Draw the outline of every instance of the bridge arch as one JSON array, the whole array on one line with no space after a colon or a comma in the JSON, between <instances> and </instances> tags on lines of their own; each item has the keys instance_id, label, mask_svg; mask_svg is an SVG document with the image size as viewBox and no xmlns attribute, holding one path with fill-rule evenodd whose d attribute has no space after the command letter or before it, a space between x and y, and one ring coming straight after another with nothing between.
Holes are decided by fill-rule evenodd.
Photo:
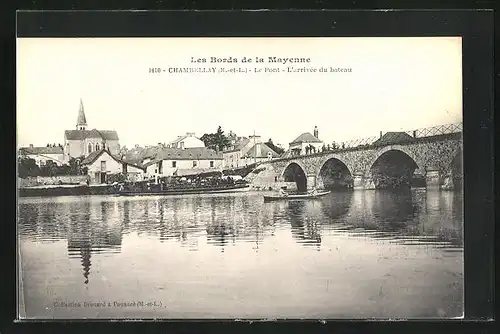
<instances>
[{"instance_id":1,"label":"bridge arch","mask_svg":"<svg viewBox=\"0 0 500 334\"><path fill-rule=\"evenodd\" d=\"M332 189L345 188L353 188L353 169L342 157L336 154L329 154L321 160L316 169L316 177L318 188Z\"/></svg>"},{"instance_id":2,"label":"bridge arch","mask_svg":"<svg viewBox=\"0 0 500 334\"><path fill-rule=\"evenodd\" d=\"M457 189L461 189L463 184L463 153L461 148L459 147L455 153L454 157L451 163L450 170L451 168L451 173L453 180L454 188Z\"/></svg>"},{"instance_id":3,"label":"bridge arch","mask_svg":"<svg viewBox=\"0 0 500 334\"><path fill-rule=\"evenodd\" d=\"M283 170L281 174L281 178L286 182L295 182L297 186L297 190L300 192L304 192L307 191L307 169L305 165L301 161L297 160L294 160L287 163Z\"/></svg>"},{"instance_id":4,"label":"bridge arch","mask_svg":"<svg viewBox=\"0 0 500 334\"><path fill-rule=\"evenodd\" d=\"M451 189L462 190L463 182L463 155L461 147L458 147L452 154L449 164L446 167L444 178L444 182L443 189Z\"/></svg>"},{"instance_id":5,"label":"bridge arch","mask_svg":"<svg viewBox=\"0 0 500 334\"><path fill-rule=\"evenodd\" d=\"M415 170L421 168L418 157L416 157L414 153L406 147L401 145L391 145L378 150L373 158L368 165L364 176L374 184L371 186L377 189L384 188L402 188L411 187L412 178Z\"/></svg>"}]
</instances>

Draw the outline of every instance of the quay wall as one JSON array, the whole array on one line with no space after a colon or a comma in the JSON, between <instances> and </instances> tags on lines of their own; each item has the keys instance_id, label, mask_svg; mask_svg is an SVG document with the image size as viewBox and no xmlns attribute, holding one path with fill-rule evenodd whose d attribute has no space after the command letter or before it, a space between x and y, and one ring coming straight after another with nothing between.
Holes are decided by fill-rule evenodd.
<instances>
[{"instance_id":1,"label":"quay wall","mask_svg":"<svg viewBox=\"0 0 500 334\"><path fill-rule=\"evenodd\" d=\"M268 183L250 184L250 190L257 191L278 191L278 190L283 188L290 191L295 191L297 190L297 186L295 182L271 182L273 183Z\"/></svg>"},{"instance_id":2,"label":"quay wall","mask_svg":"<svg viewBox=\"0 0 500 334\"><path fill-rule=\"evenodd\" d=\"M68 186L40 188L35 187L19 188L19 197L41 197L64 196L75 196L98 195L108 195L117 193L114 187L109 185L105 186L96 186L78 185L80 186L68 187Z\"/></svg>"},{"instance_id":3,"label":"quay wall","mask_svg":"<svg viewBox=\"0 0 500 334\"><path fill-rule=\"evenodd\" d=\"M49 176L45 177L39 176L36 177L18 178L18 184L19 188L34 187L34 186L47 185L84 184L87 181L88 175L64 175L62 176L55 176L51 177Z\"/></svg>"}]
</instances>

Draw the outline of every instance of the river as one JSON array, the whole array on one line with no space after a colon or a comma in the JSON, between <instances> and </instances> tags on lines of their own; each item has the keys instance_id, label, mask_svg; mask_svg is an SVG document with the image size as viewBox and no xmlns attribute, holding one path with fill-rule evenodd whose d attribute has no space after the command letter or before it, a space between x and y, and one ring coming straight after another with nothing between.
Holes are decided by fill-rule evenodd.
<instances>
[{"instance_id":1,"label":"river","mask_svg":"<svg viewBox=\"0 0 500 334\"><path fill-rule=\"evenodd\" d=\"M25 318L241 318L446 318L463 316L463 246L462 193L414 189L406 192L374 191L335 192L319 200L264 203L261 193L159 197L128 197L106 196L35 198L20 198L18 227L21 289L21 310Z\"/></svg>"}]
</instances>

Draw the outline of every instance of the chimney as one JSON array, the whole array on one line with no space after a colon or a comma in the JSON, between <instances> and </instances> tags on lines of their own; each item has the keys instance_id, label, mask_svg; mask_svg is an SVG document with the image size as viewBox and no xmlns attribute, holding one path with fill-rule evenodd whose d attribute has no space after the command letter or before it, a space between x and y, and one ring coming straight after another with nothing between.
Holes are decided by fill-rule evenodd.
<instances>
[{"instance_id":1,"label":"chimney","mask_svg":"<svg viewBox=\"0 0 500 334\"><path fill-rule=\"evenodd\" d=\"M315 126L314 129L314 137L318 138L319 140L319 135L317 126Z\"/></svg>"},{"instance_id":2,"label":"chimney","mask_svg":"<svg viewBox=\"0 0 500 334\"><path fill-rule=\"evenodd\" d=\"M382 138L382 131L380 131L380 138Z\"/></svg>"},{"instance_id":3,"label":"chimney","mask_svg":"<svg viewBox=\"0 0 500 334\"><path fill-rule=\"evenodd\" d=\"M413 132L413 137L416 138L416 134L417 132L415 129Z\"/></svg>"},{"instance_id":4,"label":"chimney","mask_svg":"<svg viewBox=\"0 0 500 334\"><path fill-rule=\"evenodd\" d=\"M33 144L29 144L29 147L32 148L33 148Z\"/></svg>"}]
</instances>

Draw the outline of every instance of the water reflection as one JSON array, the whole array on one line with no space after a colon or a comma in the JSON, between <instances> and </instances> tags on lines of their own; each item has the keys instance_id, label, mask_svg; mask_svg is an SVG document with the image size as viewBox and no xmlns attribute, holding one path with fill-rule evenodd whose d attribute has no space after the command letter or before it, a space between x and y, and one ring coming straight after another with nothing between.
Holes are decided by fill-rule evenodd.
<instances>
[{"instance_id":1,"label":"water reflection","mask_svg":"<svg viewBox=\"0 0 500 334\"><path fill-rule=\"evenodd\" d=\"M321 243L321 228L318 215L315 209L319 208L320 203L314 201L310 202L296 201L294 202L290 202L288 207L290 214L290 220L292 236L296 239L298 243L311 246L317 246L318 251Z\"/></svg>"},{"instance_id":2,"label":"water reflection","mask_svg":"<svg viewBox=\"0 0 500 334\"><path fill-rule=\"evenodd\" d=\"M70 258L80 258L83 269L84 283L88 285L91 266L91 262L92 254L99 253L117 253L121 251L122 237L122 225L117 216L117 211L116 202L102 202L98 203L86 202L78 202L70 204L70 210L71 218L68 225L67 244L68 253Z\"/></svg>"},{"instance_id":3,"label":"water reflection","mask_svg":"<svg viewBox=\"0 0 500 334\"><path fill-rule=\"evenodd\" d=\"M425 244L443 247L461 247L463 243L462 230L462 194L450 192L428 191L421 189L414 190L353 192L347 214L341 215L331 215L330 202L336 200L331 198L322 202L325 206L323 212L333 224L329 226L330 229L347 231L349 235L354 236L390 240L396 243L409 245L414 244Z\"/></svg>"},{"instance_id":4,"label":"water reflection","mask_svg":"<svg viewBox=\"0 0 500 334\"><path fill-rule=\"evenodd\" d=\"M66 239L69 258L80 258L85 284L89 283L92 264L92 256L96 254L115 254L121 252L123 236L132 234L155 241L172 243L197 252L202 242L217 248L226 253L231 245L250 242L256 254L268 240L275 238L277 231L284 231L298 244L321 251L325 236L336 234L357 238L367 238L407 245L415 244L448 249L462 247L462 194L452 192L434 192L422 190L412 190L406 192L372 191L332 193L320 200L263 203L261 195L201 196L123 198L111 197L95 197L83 198L69 197L62 199L23 199L19 206L19 232L21 240L28 240L36 242L53 242Z\"/></svg>"}]
</instances>

